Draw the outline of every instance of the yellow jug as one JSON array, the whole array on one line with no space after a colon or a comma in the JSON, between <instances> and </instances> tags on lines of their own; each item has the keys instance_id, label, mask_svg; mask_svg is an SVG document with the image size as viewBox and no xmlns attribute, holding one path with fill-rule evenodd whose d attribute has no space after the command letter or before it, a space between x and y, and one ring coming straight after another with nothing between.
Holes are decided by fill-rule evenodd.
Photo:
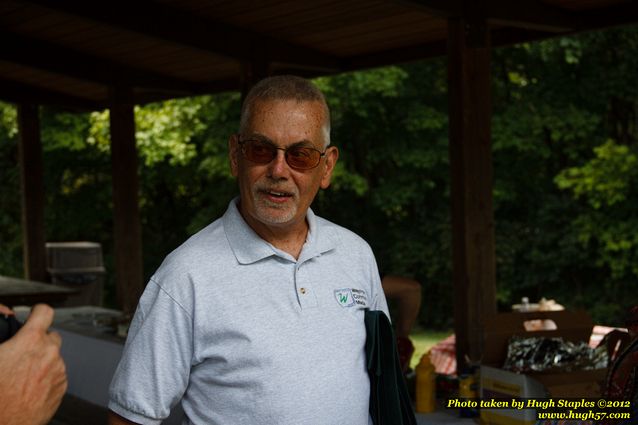
<instances>
[{"instance_id":1,"label":"yellow jug","mask_svg":"<svg viewBox=\"0 0 638 425\"><path fill-rule=\"evenodd\" d=\"M436 407L436 378L435 369L430 359L430 353L428 352L421 357L419 364L415 367L416 377L416 412L423 413L433 412Z\"/></svg>"}]
</instances>

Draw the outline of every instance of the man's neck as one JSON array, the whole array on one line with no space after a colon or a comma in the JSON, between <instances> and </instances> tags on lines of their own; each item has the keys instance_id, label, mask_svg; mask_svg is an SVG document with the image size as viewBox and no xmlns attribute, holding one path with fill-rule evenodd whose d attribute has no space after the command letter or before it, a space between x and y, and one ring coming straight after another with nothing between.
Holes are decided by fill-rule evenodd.
<instances>
[{"instance_id":1,"label":"man's neck","mask_svg":"<svg viewBox=\"0 0 638 425\"><path fill-rule=\"evenodd\" d=\"M307 237L309 226L306 219L295 225L278 226L272 225L267 225L256 220L248 214L244 214L240 207L240 212L246 223L263 239L278 249L288 253L296 259L298 259Z\"/></svg>"},{"instance_id":2,"label":"man's neck","mask_svg":"<svg viewBox=\"0 0 638 425\"><path fill-rule=\"evenodd\" d=\"M260 236L277 248L283 251L288 253L296 259L298 259L301 253L304 243L305 243L308 230L307 225L304 231L296 234L280 235L274 238L268 238L268 239L261 235Z\"/></svg>"}]
</instances>

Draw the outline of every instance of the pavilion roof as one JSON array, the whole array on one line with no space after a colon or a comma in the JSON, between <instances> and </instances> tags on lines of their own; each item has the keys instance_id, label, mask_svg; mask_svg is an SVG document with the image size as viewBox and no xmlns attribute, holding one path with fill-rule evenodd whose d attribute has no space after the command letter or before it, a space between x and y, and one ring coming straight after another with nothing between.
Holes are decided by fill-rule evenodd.
<instances>
[{"instance_id":1,"label":"pavilion roof","mask_svg":"<svg viewBox=\"0 0 638 425\"><path fill-rule=\"evenodd\" d=\"M416 60L446 54L447 20L457 18L484 20L489 25L493 46L498 46L638 22L638 3L630 0L490 0L477 1L441 0L153 0L3 0L0 7L0 99L16 102L23 101L89 109L106 108L112 88L121 86L132 89L133 102L139 104L169 98L241 89L246 72L281 73L288 72L310 77Z\"/></svg>"}]
</instances>

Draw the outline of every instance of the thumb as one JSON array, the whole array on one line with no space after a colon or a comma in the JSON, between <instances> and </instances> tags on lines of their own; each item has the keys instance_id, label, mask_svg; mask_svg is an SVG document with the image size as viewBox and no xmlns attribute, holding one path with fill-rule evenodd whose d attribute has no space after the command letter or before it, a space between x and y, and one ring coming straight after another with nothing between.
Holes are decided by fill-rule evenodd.
<instances>
[{"instance_id":1,"label":"thumb","mask_svg":"<svg viewBox=\"0 0 638 425\"><path fill-rule=\"evenodd\" d=\"M28 329L41 330L46 332L51 325L53 321L54 314L54 310L50 306L43 304L37 304L32 310L23 328Z\"/></svg>"}]
</instances>

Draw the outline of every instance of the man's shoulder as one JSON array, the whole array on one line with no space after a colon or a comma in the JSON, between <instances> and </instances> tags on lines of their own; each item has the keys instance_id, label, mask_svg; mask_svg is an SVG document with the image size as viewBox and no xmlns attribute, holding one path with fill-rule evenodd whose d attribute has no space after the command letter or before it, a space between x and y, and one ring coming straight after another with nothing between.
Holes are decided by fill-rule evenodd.
<instances>
[{"instance_id":1,"label":"man's shoulder","mask_svg":"<svg viewBox=\"0 0 638 425\"><path fill-rule=\"evenodd\" d=\"M155 275L160 276L170 273L190 274L204 267L214 267L216 263L226 261L223 254L230 251L223 227L222 219L219 218L191 236L184 242L170 253L166 257L157 271Z\"/></svg>"},{"instance_id":2,"label":"man's shoulder","mask_svg":"<svg viewBox=\"0 0 638 425\"><path fill-rule=\"evenodd\" d=\"M226 239L224 235L223 222L221 216L191 236L178 247L169 255L179 256L192 255L199 252L206 253L207 250L216 248L220 245L226 245Z\"/></svg>"},{"instance_id":3,"label":"man's shoulder","mask_svg":"<svg viewBox=\"0 0 638 425\"><path fill-rule=\"evenodd\" d=\"M316 221L320 234L331 237L337 241L339 246L348 249L356 249L360 251L363 250L367 252L371 250L370 246L363 238L353 231L349 229L324 218L316 216Z\"/></svg>"}]
</instances>

